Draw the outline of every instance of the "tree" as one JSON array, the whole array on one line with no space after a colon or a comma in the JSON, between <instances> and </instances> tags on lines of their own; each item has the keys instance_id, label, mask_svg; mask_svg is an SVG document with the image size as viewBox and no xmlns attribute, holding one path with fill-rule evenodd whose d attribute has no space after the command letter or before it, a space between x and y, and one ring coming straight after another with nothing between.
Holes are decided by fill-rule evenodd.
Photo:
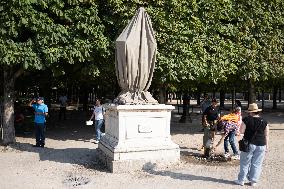
<instances>
[{"instance_id":1,"label":"tree","mask_svg":"<svg viewBox=\"0 0 284 189\"><path fill-rule=\"evenodd\" d=\"M0 63L4 71L4 123L3 128L4 136L2 143L6 145L15 141L13 122L14 83L17 77L21 75L26 70L43 70L49 67L55 75L59 72L64 73L62 66L63 63L73 64L78 63L84 63L89 64L90 72L95 76L99 73L97 63L96 57L104 57L109 54L108 49L109 42L104 33L104 28L99 17L96 1L76 1L52 0L48 1L40 0L5 0L0 2Z\"/></svg>"},{"instance_id":2,"label":"tree","mask_svg":"<svg viewBox=\"0 0 284 189\"><path fill-rule=\"evenodd\" d=\"M256 83L262 83L268 80L273 80L276 78L283 78L283 65L284 61L283 50L284 38L283 25L284 27L283 1L274 0L270 1L260 0L246 1L241 0L234 2L235 20L238 20L235 25L237 31L234 35L236 45L238 50L236 64L239 69L238 74L243 80L248 81L249 95L249 103L255 102L255 92L254 88Z\"/></svg>"}]
</instances>

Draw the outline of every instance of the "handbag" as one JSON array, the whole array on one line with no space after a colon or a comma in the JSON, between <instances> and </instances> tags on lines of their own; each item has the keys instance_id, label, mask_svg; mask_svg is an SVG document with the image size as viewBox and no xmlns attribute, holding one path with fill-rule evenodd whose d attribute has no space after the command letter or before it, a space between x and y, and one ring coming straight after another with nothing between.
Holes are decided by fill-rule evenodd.
<instances>
[{"instance_id":1,"label":"handbag","mask_svg":"<svg viewBox=\"0 0 284 189\"><path fill-rule=\"evenodd\" d=\"M255 131L254 135L253 136L250 141L249 140L248 140L244 138L242 138L239 142L239 150L243 152L249 152L250 150L250 142L252 140L253 140L256 135L257 131L260 126L260 124ZM261 120L261 124L262 122L264 120Z\"/></svg>"},{"instance_id":2,"label":"handbag","mask_svg":"<svg viewBox=\"0 0 284 189\"><path fill-rule=\"evenodd\" d=\"M243 140L242 138L239 142L239 150L243 152L249 152L250 148L249 147L249 143L250 145L249 141L243 138Z\"/></svg>"}]
</instances>

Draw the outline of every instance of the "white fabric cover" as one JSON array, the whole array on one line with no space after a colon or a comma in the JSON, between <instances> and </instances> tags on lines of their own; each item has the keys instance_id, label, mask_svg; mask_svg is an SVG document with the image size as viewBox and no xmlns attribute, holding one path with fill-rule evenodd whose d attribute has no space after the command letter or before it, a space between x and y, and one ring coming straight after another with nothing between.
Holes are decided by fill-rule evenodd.
<instances>
[{"instance_id":1,"label":"white fabric cover","mask_svg":"<svg viewBox=\"0 0 284 189\"><path fill-rule=\"evenodd\" d=\"M120 35L116 40L116 55L115 60L116 66L116 70L118 81L122 91L115 100L115 103L122 104L158 104L158 103L147 90L149 89L151 82L154 70L156 57L157 47L156 41L154 35L150 19L144 8L139 8L135 15Z\"/></svg>"}]
</instances>

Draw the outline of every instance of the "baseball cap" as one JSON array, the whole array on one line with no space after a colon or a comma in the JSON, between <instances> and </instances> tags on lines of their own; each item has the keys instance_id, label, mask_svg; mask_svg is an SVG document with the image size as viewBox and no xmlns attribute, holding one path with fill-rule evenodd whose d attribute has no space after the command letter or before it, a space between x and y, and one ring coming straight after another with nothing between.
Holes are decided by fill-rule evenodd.
<instances>
[{"instance_id":1,"label":"baseball cap","mask_svg":"<svg viewBox=\"0 0 284 189\"><path fill-rule=\"evenodd\" d=\"M37 100L43 100L44 102L44 98L42 97L38 97Z\"/></svg>"}]
</instances>

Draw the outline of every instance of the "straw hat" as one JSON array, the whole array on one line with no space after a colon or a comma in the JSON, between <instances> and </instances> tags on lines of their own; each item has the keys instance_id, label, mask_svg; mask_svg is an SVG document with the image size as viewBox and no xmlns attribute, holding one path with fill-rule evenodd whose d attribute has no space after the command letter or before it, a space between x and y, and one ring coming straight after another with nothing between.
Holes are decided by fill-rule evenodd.
<instances>
[{"instance_id":1,"label":"straw hat","mask_svg":"<svg viewBox=\"0 0 284 189\"><path fill-rule=\"evenodd\" d=\"M261 112L262 110L263 109L259 109L257 104L256 103L252 103L251 105L250 103L247 111L250 112Z\"/></svg>"}]
</instances>

